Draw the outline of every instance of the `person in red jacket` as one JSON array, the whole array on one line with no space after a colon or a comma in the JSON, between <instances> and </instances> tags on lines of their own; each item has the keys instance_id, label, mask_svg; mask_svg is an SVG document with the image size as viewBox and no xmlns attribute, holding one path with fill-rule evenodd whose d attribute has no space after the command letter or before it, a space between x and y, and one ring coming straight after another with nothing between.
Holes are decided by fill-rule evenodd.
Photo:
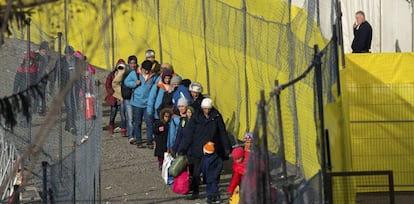
<instances>
[{"instance_id":1,"label":"person in red jacket","mask_svg":"<svg viewBox=\"0 0 414 204\"><path fill-rule=\"evenodd\" d=\"M244 154L248 153L244 151L243 147L238 147L234 149L233 150L231 154L231 155L233 159L233 164L232 168L233 170L233 175L228 188L228 194L231 196L234 192L235 189L241 182L245 172L245 169L247 161L245 158L247 156Z\"/></svg>"},{"instance_id":2,"label":"person in red jacket","mask_svg":"<svg viewBox=\"0 0 414 204\"><path fill-rule=\"evenodd\" d=\"M110 113L110 117L108 129L109 133L112 134L114 133L114 128L116 115L118 111L118 109L120 110L121 118L121 128L126 128L126 124L124 112L124 107L122 103L122 100L118 99L116 96L120 97L121 94L120 89L120 85L118 91L115 90L112 83L116 77L120 79L122 74L121 74L117 76L121 69L123 72L125 68L126 67L125 62L123 59L119 59L115 67L107 76L105 86L107 94L105 98L107 105L111 106Z\"/></svg>"}]
</instances>

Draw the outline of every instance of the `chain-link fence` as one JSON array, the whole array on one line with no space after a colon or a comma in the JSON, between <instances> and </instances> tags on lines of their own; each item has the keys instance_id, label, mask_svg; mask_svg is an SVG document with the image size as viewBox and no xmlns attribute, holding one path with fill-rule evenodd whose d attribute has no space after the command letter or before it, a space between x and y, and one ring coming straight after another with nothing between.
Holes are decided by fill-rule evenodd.
<instances>
[{"instance_id":1,"label":"chain-link fence","mask_svg":"<svg viewBox=\"0 0 414 204\"><path fill-rule=\"evenodd\" d=\"M99 82L95 80L95 68L88 63L86 57L69 46L62 46L62 39L57 36L59 47L55 50L44 41L39 45L31 44L15 39L6 40L1 53L1 65L5 72L1 79L10 85L0 88L1 93L5 96L1 101L2 115L2 127L5 137L16 146L16 152L23 156L15 163L21 165L24 175L20 190L14 193L21 194L22 201L25 201L27 192L23 190L28 187L33 187L38 191L43 202L84 202L88 203L98 201L100 185L99 179L100 153L102 138L102 110L99 89ZM13 174L7 180L15 179ZM2 184L2 193L6 187Z\"/></svg>"},{"instance_id":2,"label":"chain-link fence","mask_svg":"<svg viewBox=\"0 0 414 204\"><path fill-rule=\"evenodd\" d=\"M279 85L278 81L275 81L275 87L266 101L263 90L259 105L254 136L254 147L250 155L242 190L242 199L247 203L320 203L324 201L329 190L326 185L327 159L329 154L326 150L324 119L324 107L327 102L333 102L333 96L340 93L333 93L332 88L338 80L338 65L332 62L332 56L335 56L335 41L331 41L321 52L316 45L313 59L308 67L304 72L287 83ZM315 155L320 161L313 167L320 171L310 176L307 170L303 159L309 158L309 155ZM295 106L302 100L304 100L302 91L308 92L310 106L304 107ZM302 134L316 134L317 136L312 142L308 139L306 144L301 143ZM308 126L305 130L313 132L302 133L301 128L310 124L314 124L313 128ZM286 134L290 132L292 127L297 129L294 135ZM298 112L307 113L314 117L306 117L306 115L298 115ZM290 125L292 116L295 125ZM296 107L301 110L295 111ZM275 147L269 144L276 144ZM293 96L294 100L290 100Z\"/></svg>"}]
</instances>

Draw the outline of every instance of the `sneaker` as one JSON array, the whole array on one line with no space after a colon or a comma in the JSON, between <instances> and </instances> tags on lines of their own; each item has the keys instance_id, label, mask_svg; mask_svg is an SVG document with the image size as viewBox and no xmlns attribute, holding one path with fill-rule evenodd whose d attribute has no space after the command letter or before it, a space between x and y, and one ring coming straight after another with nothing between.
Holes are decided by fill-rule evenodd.
<instances>
[{"instance_id":1,"label":"sneaker","mask_svg":"<svg viewBox=\"0 0 414 204\"><path fill-rule=\"evenodd\" d=\"M154 145L152 144L148 144L146 145L148 149L154 149Z\"/></svg>"},{"instance_id":2,"label":"sneaker","mask_svg":"<svg viewBox=\"0 0 414 204\"><path fill-rule=\"evenodd\" d=\"M221 199L219 195L217 195L217 196L213 198L213 201L218 204L221 203Z\"/></svg>"},{"instance_id":3,"label":"sneaker","mask_svg":"<svg viewBox=\"0 0 414 204\"><path fill-rule=\"evenodd\" d=\"M69 130L71 134L76 136L77 134L77 130L74 128L70 128L70 130Z\"/></svg>"},{"instance_id":4,"label":"sneaker","mask_svg":"<svg viewBox=\"0 0 414 204\"><path fill-rule=\"evenodd\" d=\"M128 142L131 144L136 144L136 139L131 137L131 138L128 139Z\"/></svg>"},{"instance_id":5,"label":"sneaker","mask_svg":"<svg viewBox=\"0 0 414 204\"><path fill-rule=\"evenodd\" d=\"M137 148L146 148L141 144L137 144Z\"/></svg>"},{"instance_id":6,"label":"sneaker","mask_svg":"<svg viewBox=\"0 0 414 204\"><path fill-rule=\"evenodd\" d=\"M119 127L115 127L117 128L114 128L113 132L116 133L120 132L121 130L121 128Z\"/></svg>"}]
</instances>

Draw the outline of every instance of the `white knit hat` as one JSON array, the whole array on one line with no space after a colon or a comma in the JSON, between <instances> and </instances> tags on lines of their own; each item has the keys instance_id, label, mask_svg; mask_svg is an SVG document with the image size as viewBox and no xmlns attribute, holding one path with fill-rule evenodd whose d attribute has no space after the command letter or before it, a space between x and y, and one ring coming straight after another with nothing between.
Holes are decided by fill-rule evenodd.
<instances>
[{"instance_id":1,"label":"white knit hat","mask_svg":"<svg viewBox=\"0 0 414 204\"><path fill-rule=\"evenodd\" d=\"M201 107L202 108L208 108L208 109L212 108L212 105L213 103L211 98L205 98L202 100Z\"/></svg>"},{"instance_id":2,"label":"white knit hat","mask_svg":"<svg viewBox=\"0 0 414 204\"><path fill-rule=\"evenodd\" d=\"M177 103L177 106L188 106L188 100L187 102L186 98L182 97L180 97Z\"/></svg>"}]
</instances>

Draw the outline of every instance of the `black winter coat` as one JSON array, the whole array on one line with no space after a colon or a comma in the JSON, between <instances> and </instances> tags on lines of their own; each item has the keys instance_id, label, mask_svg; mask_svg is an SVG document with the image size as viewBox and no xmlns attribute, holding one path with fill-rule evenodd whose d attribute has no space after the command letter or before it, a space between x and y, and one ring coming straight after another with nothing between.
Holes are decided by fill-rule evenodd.
<instances>
[{"instance_id":1,"label":"black winter coat","mask_svg":"<svg viewBox=\"0 0 414 204\"><path fill-rule=\"evenodd\" d=\"M203 146L209 141L215 142L215 151L219 157L220 157L224 160L228 160L228 155L231 149L231 145L222 116L215 108L212 108L210 112L208 117L205 117L202 111L198 111L192 117L189 123L189 127L184 130L185 138L185 146L184 144L185 149L188 149L190 156L201 159L203 156Z\"/></svg>"},{"instance_id":2,"label":"black winter coat","mask_svg":"<svg viewBox=\"0 0 414 204\"><path fill-rule=\"evenodd\" d=\"M164 152L167 152L167 143L169 128L169 124L167 123L162 123L161 121L157 120L153 126L153 131L155 138L156 146L155 144L154 156L164 157Z\"/></svg>"},{"instance_id":3,"label":"black winter coat","mask_svg":"<svg viewBox=\"0 0 414 204\"><path fill-rule=\"evenodd\" d=\"M189 105L192 106L195 110L195 112L197 112L201 111L201 105L202 101L204 98L204 97L201 93L198 98L195 100L193 99L192 103Z\"/></svg>"}]
</instances>

